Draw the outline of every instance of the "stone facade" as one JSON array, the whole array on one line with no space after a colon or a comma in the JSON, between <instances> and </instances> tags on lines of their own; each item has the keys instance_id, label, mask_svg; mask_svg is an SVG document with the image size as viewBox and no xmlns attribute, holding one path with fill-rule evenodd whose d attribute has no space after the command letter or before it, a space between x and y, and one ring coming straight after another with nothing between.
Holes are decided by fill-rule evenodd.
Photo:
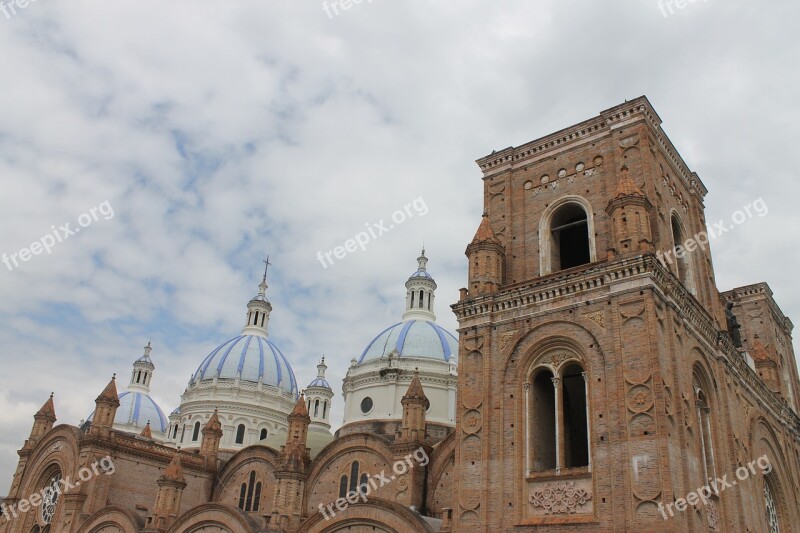
<instances>
[{"instance_id":1,"label":"stone facade","mask_svg":"<svg viewBox=\"0 0 800 533\"><path fill-rule=\"evenodd\" d=\"M719 293L707 245L692 245L706 229L703 201L706 191L698 176L689 170L661 129L659 118L644 96L608 110L587 121L525 145L493 153L477 161L484 175L484 215L467 250L469 277L453 309L459 321L458 362L443 357L440 374L457 380L453 428L447 415L430 420L430 391L437 385L424 365L417 370L375 358L375 384L391 373L393 418L353 417L319 453L311 452L314 424L325 426L326 388L300 397L286 418L282 439L225 450L232 427L222 410L205 413L201 439L188 450L158 443L146 430L137 436L112 426L118 401L114 379L97 398L97 414L89 427L56 426L56 405L51 397L37 413L2 511L1 533L224 532L491 532L508 531L599 532L714 531L747 532L797 531L800 515L796 494L800 493L800 385L791 339L792 323L780 310L765 282ZM46 489L60 478L83 482L53 497ZM415 278L407 296L434 288L435 284ZM720 490L695 497L690 495L707 484ZM35 509L23 510L36 493L43 495ZM322 400L323 416L308 412Z\"/></svg>"}]
</instances>

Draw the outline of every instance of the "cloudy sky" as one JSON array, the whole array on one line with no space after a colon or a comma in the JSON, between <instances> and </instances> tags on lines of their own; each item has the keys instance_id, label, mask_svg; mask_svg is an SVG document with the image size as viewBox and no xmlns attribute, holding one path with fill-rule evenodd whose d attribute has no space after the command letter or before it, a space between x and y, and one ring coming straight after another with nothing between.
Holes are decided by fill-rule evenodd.
<instances>
[{"instance_id":1,"label":"cloudy sky","mask_svg":"<svg viewBox=\"0 0 800 533\"><path fill-rule=\"evenodd\" d=\"M800 4L794 0L749 1L707 0L661 11L656 0L600 2L564 0L421 2L365 0L347 10L314 0L286 2L128 1L102 2L39 0L0 11L0 217L0 253L12 254L69 223L72 230L94 210L98 216L79 232L13 268L0 264L0 426L0 492L5 493L34 412L54 390L59 423L76 423L93 409L93 400L115 371L126 386L130 365L151 337L156 371L153 394L167 412L175 407L188 378L209 351L242 329L246 301L255 294L265 254L270 254L271 337L291 360L301 385L313 379L317 358L326 353L336 394L333 420L342 420L340 385L349 360L403 311L405 278L412 272L423 238L436 279L439 322L453 331L457 323L448 308L466 281L464 250L478 224L482 208L481 174L473 161L497 149L517 145L588 118L627 99L646 94L664 120L665 131L710 190L706 205L710 222L762 197L770 214L747 221L712 243L720 288L767 280L787 315L800 318L800 287L793 276L800 260L792 231L800 225L798 174L786 162L798 137L797 115ZM416 200L418 209L387 233L324 269L316 257Z\"/></svg>"}]
</instances>

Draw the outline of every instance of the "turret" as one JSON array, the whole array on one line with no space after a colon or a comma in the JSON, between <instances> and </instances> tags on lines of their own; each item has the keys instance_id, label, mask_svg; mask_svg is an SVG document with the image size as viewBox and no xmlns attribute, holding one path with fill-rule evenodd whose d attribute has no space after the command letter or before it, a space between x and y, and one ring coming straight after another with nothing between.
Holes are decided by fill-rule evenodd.
<instances>
[{"instance_id":1,"label":"turret","mask_svg":"<svg viewBox=\"0 0 800 533\"><path fill-rule=\"evenodd\" d=\"M167 530L179 515L183 489L187 486L184 476L178 450L174 454L170 463L157 481L158 490L152 514L148 519L144 532L161 532Z\"/></svg>"},{"instance_id":2,"label":"turret","mask_svg":"<svg viewBox=\"0 0 800 533\"><path fill-rule=\"evenodd\" d=\"M265 295L268 285L266 281L267 271L269 264L269 257L265 262L265 269L262 281L259 285L259 293L249 301L247 307L247 317L246 324L242 331L242 335L258 335L267 337L269 317L272 310L271 304Z\"/></svg>"},{"instance_id":3,"label":"turret","mask_svg":"<svg viewBox=\"0 0 800 533\"><path fill-rule=\"evenodd\" d=\"M206 457L211 464L215 465L223 433L221 424L216 408L213 414L205 425L202 430L202 438L200 451L200 455Z\"/></svg>"},{"instance_id":4,"label":"turret","mask_svg":"<svg viewBox=\"0 0 800 533\"><path fill-rule=\"evenodd\" d=\"M431 275L427 271L426 265L428 260L423 247L421 254L417 259L418 263L418 269L410 276L405 285L407 290L406 299L406 309L402 317L403 321L418 319L425 320L435 321L434 305L435 293L437 286Z\"/></svg>"},{"instance_id":5,"label":"turret","mask_svg":"<svg viewBox=\"0 0 800 533\"><path fill-rule=\"evenodd\" d=\"M53 394L52 392L49 398L37 412L34 416L34 422L29 439L31 441L36 441L47 433L53 426L56 419L53 398Z\"/></svg>"},{"instance_id":6,"label":"turret","mask_svg":"<svg viewBox=\"0 0 800 533\"><path fill-rule=\"evenodd\" d=\"M130 383L128 387L128 391L137 391L146 393L150 393L150 384L155 366L150 358L150 354L152 350L149 340L144 350L144 354L134 362Z\"/></svg>"},{"instance_id":7,"label":"turret","mask_svg":"<svg viewBox=\"0 0 800 533\"><path fill-rule=\"evenodd\" d=\"M90 435L98 437L107 437L112 429L117 409L120 404L115 381L117 376L115 373L110 381L95 401L96 407L89 432Z\"/></svg>"},{"instance_id":8,"label":"turret","mask_svg":"<svg viewBox=\"0 0 800 533\"><path fill-rule=\"evenodd\" d=\"M642 253L654 250L650 221L650 212L652 204L637 186L631 178L627 166L623 165L620 170L621 174L618 182L615 196L608 204L606 211L612 218L612 246L608 251L609 258L629 253Z\"/></svg>"},{"instance_id":9,"label":"turret","mask_svg":"<svg viewBox=\"0 0 800 533\"><path fill-rule=\"evenodd\" d=\"M469 278L468 295L472 297L488 294L496 292L503 283L505 250L503 246L494 234L487 212L484 212L480 225L472 241L468 246L465 252L469 261ZM462 291L462 298L466 296Z\"/></svg>"},{"instance_id":10,"label":"turret","mask_svg":"<svg viewBox=\"0 0 800 533\"><path fill-rule=\"evenodd\" d=\"M310 417L312 426L321 426L326 430L330 430L330 417L331 403L334 393L325 377L326 367L324 355L317 366L318 372L317 377L311 382L304 392L306 399L307 410Z\"/></svg>"}]
</instances>

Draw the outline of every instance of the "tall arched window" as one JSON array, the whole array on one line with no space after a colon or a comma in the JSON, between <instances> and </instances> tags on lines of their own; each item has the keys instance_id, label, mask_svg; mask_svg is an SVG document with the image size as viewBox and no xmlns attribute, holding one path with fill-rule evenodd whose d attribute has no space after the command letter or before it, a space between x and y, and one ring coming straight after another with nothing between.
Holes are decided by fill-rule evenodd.
<instances>
[{"instance_id":1,"label":"tall arched window","mask_svg":"<svg viewBox=\"0 0 800 533\"><path fill-rule=\"evenodd\" d=\"M323 404L323 412L322 417L324 418L326 417L327 407L327 402L326 400Z\"/></svg>"},{"instance_id":2,"label":"tall arched window","mask_svg":"<svg viewBox=\"0 0 800 533\"><path fill-rule=\"evenodd\" d=\"M174 440L177 438L178 424L175 424L173 431L172 439Z\"/></svg>"},{"instance_id":3,"label":"tall arched window","mask_svg":"<svg viewBox=\"0 0 800 533\"><path fill-rule=\"evenodd\" d=\"M42 490L42 500L40 506L40 514L41 522L48 527L53 520L56 508L61 490L60 483L62 476L60 471L57 471L52 474Z\"/></svg>"},{"instance_id":4,"label":"tall arched window","mask_svg":"<svg viewBox=\"0 0 800 533\"><path fill-rule=\"evenodd\" d=\"M263 428L265 429L261 429L259 439L260 440L262 441L266 439L268 435L267 429Z\"/></svg>"},{"instance_id":5,"label":"tall arched window","mask_svg":"<svg viewBox=\"0 0 800 533\"><path fill-rule=\"evenodd\" d=\"M193 441L197 441L199 437L200 429L200 423L201 422L197 421L194 426L192 438Z\"/></svg>"},{"instance_id":6,"label":"tall arched window","mask_svg":"<svg viewBox=\"0 0 800 533\"><path fill-rule=\"evenodd\" d=\"M419 293L419 301L418 306L419 308L423 308L423 299L424 301L423 293L424 295L423 290L420 290Z\"/></svg>"},{"instance_id":7,"label":"tall arched window","mask_svg":"<svg viewBox=\"0 0 800 533\"><path fill-rule=\"evenodd\" d=\"M556 468L556 434L555 413L556 409L553 374L548 370L543 370L535 376L532 386L532 410L533 422L531 426L531 442L533 466L533 471L538 472L549 470Z\"/></svg>"},{"instance_id":8,"label":"tall arched window","mask_svg":"<svg viewBox=\"0 0 800 533\"><path fill-rule=\"evenodd\" d=\"M562 373L561 382L563 396L564 438L564 464L565 468L571 468L588 466L588 459L589 455L587 433L588 428L587 419L586 384L584 377L583 370L578 364L569 364Z\"/></svg>"},{"instance_id":9,"label":"tall arched window","mask_svg":"<svg viewBox=\"0 0 800 533\"><path fill-rule=\"evenodd\" d=\"M587 213L581 205L574 203L567 203L559 208L553 213L550 224L550 249L551 271L554 272L590 263L590 252Z\"/></svg>"},{"instance_id":10,"label":"tall arched window","mask_svg":"<svg viewBox=\"0 0 800 533\"><path fill-rule=\"evenodd\" d=\"M317 417L319 413L319 406L320 404L319 399L316 399L314 405L314 417Z\"/></svg>"},{"instance_id":11,"label":"tall arched window","mask_svg":"<svg viewBox=\"0 0 800 533\"><path fill-rule=\"evenodd\" d=\"M770 483L769 476L764 476L764 495L766 514L766 521L769 533L780 533L779 516L777 506Z\"/></svg>"},{"instance_id":12,"label":"tall arched window","mask_svg":"<svg viewBox=\"0 0 800 533\"><path fill-rule=\"evenodd\" d=\"M236 444L243 444L244 440L245 432L245 427L243 424L239 424L237 428L236 436L235 441Z\"/></svg>"},{"instance_id":13,"label":"tall arched window","mask_svg":"<svg viewBox=\"0 0 800 533\"><path fill-rule=\"evenodd\" d=\"M703 469L703 473L705 481L714 481L716 478L716 474L714 450L714 441L712 429L712 410L706 392L708 389L707 381L700 372L700 370L696 368L693 378L693 383L695 395L696 414L698 427L697 431L699 439L700 452Z\"/></svg>"},{"instance_id":14,"label":"tall arched window","mask_svg":"<svg viewBox=\"0 0 800 533\"><path fill-rule=\"evenodd\" d=\"M671 217L671 228L673 240L673 252L672 257L678 277L686 289L694 294L695 290L691 265L691 252L685 249L686 237L682 224L677 215L673 213Z\"/></svg>"}]
</instances>

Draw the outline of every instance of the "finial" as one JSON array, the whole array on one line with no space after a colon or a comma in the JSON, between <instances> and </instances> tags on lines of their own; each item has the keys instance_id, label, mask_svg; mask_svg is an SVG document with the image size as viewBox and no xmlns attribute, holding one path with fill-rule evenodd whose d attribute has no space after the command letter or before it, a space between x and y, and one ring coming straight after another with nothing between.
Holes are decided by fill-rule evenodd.
<instances>
[{"instance_id":1,"label":"finial","mask_svg":"<svg viewBox=\"0 0 800 533\"><path fill-rule=\"evenodd\" d=\"M268 272L268 268L271 264L269 260L269 255L268 253L266 260L262 261L265 263L265 267L264 276L263 274L262 282L266 282L267 272Z\"/></svg>"},{"instance_id":2,"label":"finial","mask_svg":"<svg viewBox=\"0 0 800 533\"><path fill-rule=\"evenodd\" d=\"M482 217L488 217L488 211L485 207L483 211Z\"/></svg>"},{"instance_id":3,"label":"finial","mask_svg":"<svg viewBox=\"0 0 800 533\"><path fill-rule=\"evenodd\" d=\"M54 392L51 392L50 396L51 400L54 396Z\"/></svg>"},{"instance_id":4,"label":"finial","mask_svg":"<svg viewBox=\"0 0 800 533\"><path fill-rule=\"evenodd\" d=\"M148 342L144 349L144 355L148 358L152 350L151 343L151 342L149 339Z\"/></svg>"},{"instance_id":5,"label":"finial","mask_svg":"<svg viewBox=\"0 0 800 533\"><path fill-rule=\"evenodd\" d=\"M112 376L112 380L115 380L116 378L116 373L113 373Z\"/></svg>"},{"instance_id":6,"label":"finial","mask_svg":"<svg viewBox=\"0 0 800 533\"><path fill-rule=\"evenodd\" d=\"M421 254L424 258L425 254L425 245L424 240L423 238L422 245L422 249Z\"/></svg>"}]
</instances>

